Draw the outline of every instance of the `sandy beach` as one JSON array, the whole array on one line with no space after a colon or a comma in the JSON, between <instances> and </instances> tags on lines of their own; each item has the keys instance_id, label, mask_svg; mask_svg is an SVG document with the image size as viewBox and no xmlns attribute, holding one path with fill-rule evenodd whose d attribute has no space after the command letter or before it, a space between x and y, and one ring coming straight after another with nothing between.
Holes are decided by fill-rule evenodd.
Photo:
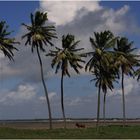
<instances>
[{"instance_id":1,"label":"sandy beach","mask_svg":"<svg viewBox=\"0 0 140 140\"><path fill-rule=\"evenodd\" d=\"M0 127L8 127L12 128L25 129L48 129L49 127L49 123L47 122L16 122L12 121L14 122L0 122ZM76 124L75 126L76 122L79 122L77 123L81 124L85 125L86 128L93 127L97 126L96 125L96 121L71 121L67 121L67 128L76 128ZM106 121L106 125L122 125L123 122L120 120L116 120L112 121L108 120ZM53 121L53 128L63 128L64 124L63 126L63 121ZM126 123L126 125L140 125L140 120L127 120ZM100 125L103 125L103 121L100 121Z\"/></svg>"}]
</instances>

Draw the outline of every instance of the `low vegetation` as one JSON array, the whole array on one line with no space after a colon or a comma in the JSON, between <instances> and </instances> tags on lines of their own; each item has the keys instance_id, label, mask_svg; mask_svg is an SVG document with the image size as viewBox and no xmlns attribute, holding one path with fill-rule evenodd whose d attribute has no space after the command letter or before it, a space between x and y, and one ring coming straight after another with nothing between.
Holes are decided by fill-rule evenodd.
<instances>
[{"instance_id":1,"label":"low vegetation","mask_svg":"<svg viewBox=\"0 0 140 140\"><path fill-rule=\"evenodd\" d=\"M60 139L65 138L63 139L76 138L82 139L105 138L110 139L116 138L120 138L122 139L127 138L132 139L136 138L140 138L140 126L124 126L126 127L118 126L103 126L105 127L100 127L100 131L98 132L97 133L96 128L92 128L74 129L56 129L50 130L44 129L40 130L34 129L22 129L4 128L0 128L0 138L8 138L12 139L19 138L36 138L38 139L40 138L57 139L55 138Z\"/></svg>"}]
</instances>

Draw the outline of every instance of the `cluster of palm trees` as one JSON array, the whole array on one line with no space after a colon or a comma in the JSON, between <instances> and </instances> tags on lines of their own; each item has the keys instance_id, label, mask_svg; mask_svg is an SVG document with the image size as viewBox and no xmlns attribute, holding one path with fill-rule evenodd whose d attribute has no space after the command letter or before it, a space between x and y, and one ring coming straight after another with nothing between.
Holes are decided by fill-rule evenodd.
<instances>
[{"instance_id":1,"label":"cluster of palm trees","mask_svg":"<svg viewBox=\"0 0 140 140\"><path fill-rule=\"evenodd\" d=\"M57 39L56 31L54 26L48 25L46 23L48 20L47 13L39 12L41 11L36 11L35 14L30 14L31 23L30 25L22 24L27 30L26 34L22 36L22 39L26 39L25 45L31 46L31 50L32 52L36 51L40 65L41 77L42 82L44 89L48 107L48 111L50 124L50 129L52 129L52 119L51 110L46 83L44 78L44 74L42 61L40 51L44 52L46 56L52 57L52 61L51 66L56 69L56 74L60 68L61 70L61 103L62 113L64 121L64 128L66 128L66 119L64 105L64 97L63 84L64 76L70 77L69 67L73 68L76 73L80 73L80 69L84 68L83 63L86 63L85 70L90 72L93 76L95 78L90 80L95 81L95 85L98 89L98 93L97 116L97 127L99 126L100 114L100 106L101 98L100 100L101 90L104 94L103 105L103 117L105 122L105 109L107 92L109 89L112 90L114 89L114 82L116 82L121 78L122 97L123 107L123 124L125 125L125 107L124 84L124 75L133 76L133 77L138 76L138 80L140 77L140 70L139 56L134 53L135 48L133 48L133 42L129 42L128 38L122 37L115 37L111 31L106 31L98 33L99 32L94 32L94 36L90 37L90 41L93 51L85 53L83 52L84 48L77 48L80 41L75 39L75 36L70 34L64 35L62 37L62 44L61 48L54 46L53 39ZM0 49L4 54L6 56L11 60L13 60L13 50L17 50L17 48L13 46L17 43L14 38L7 37L12 33L7 31L8 27L5 22L1 21L0 24ZM51 45L53 49L46 53L45 47ZM87 64L84 58L88 56L90 58Z\"/></svg>"},{"instance_id":2,"label":"cluster of palm trees","mask_svg":"<svg viewBox=\"0 0 140 140\"><path fill-rule=\"evenodd\" d=\"M135 48L133 48L132 43L134 42L129 42L127 38L123 37L114 37L113 33L112 34L110 31L106 31L98 33L94 33L94 38L90 38L91 45L95 51L87 53L87 55L91 55L92 57L91 58L86 65L86 71L87 69L92 72L95 77L93 80L95 80L95 86L98 87L98 96L97 115L97 127L98 127L100 115L100 96L101 90L102 90L104 94L103 105L103 117L105 122L105 112L106 98L107 90L110 89L110 90L114 89L114 82L118 82L116 81L121 78L122 93L123 111L123 125L125 125L125 105L124 86L124 74L132 76L135 76L137 72L137 75L139 75L138 71L136 71L135 73L135 67L139 67L139 61L138 57L140 57L134 53Z\"/></svg>"}]
</instances>

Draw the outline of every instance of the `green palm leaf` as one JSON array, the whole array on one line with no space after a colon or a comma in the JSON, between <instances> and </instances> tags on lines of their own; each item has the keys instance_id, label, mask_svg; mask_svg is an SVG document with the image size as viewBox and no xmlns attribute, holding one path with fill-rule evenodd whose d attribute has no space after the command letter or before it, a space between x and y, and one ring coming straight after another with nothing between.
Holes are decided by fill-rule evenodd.
<instances>
[{"instance_id":1,"label":"green palm leaf","mask_svg":"<svg viewBox=\"0 0 140 140\"><path fill-rule=\"evenodd\" d=\"M65 36L64 34L62 37L62 49L61 49L57 47L55 47L55 50L50 50L50 53L46 54L46 56L50 56L53 57L52 66L57 65L56 68L57 69L56 72L58 72L58 69L61 67L58 65L62 65L61 68L62 69L63 69L65 75L70 76L68 68L68 62L72 68L77 72L75 73L79 73L78 68L80 68L81 70L82 67L78 62L84 63L85 61L80 58L85 57L85 55L83 54L79 54L78 52L83 50L85 48L78 48L78 49L76 48L80 41L75 41L75 37L72 35L68 34L68 35Z\"/></svg>"},{"instance_id":2,"label":"green palm leaf","mask_svg":"<svg viewBox=\"0 0 140 140\"><path fill-rule=\"evenodd\" d=\"M49 45L53 46L52 40L53 38L57 38L55 31L55 27L53 26L46 26L46 21L48 21L47 14L48 13L43 13L39 11L37 11L34 16L31 12L31 25L27 25L23 23L22 22L23 27L24 25L28 31L29 32L22 36L22 39L27 38L26 43L25 41L25 45L30 45L33 47L31 48L32 52L33 52L36 47L39 47L40 50L44 52L45 52L44 44L45 46Z\"/></svg>"},{"instance_id":3,"label":"green palm leaf","mask_svg":"<svg viewBox=\"0 0 140 140\"><path fill-rule=\"evenodd\" d=\"M15 47L14 46L15 44L19 44L19 42L17 42L16 43L15 38L8 38L8 34L9 35L13 32L7 32L8 28L8 26L7 26L5 21L1 21L0 24L0 49L3 53L3 54L9 58L11 60L15 60L13 58L14 54L13 51L15 50L19 50Z\"/></svg>"}]
</instances>

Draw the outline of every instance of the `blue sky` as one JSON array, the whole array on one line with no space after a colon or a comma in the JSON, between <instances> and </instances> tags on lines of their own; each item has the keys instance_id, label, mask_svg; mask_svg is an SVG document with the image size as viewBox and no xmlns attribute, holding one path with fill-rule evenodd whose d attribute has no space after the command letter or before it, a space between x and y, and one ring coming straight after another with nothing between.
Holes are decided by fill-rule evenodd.
<instances>
[{"instance_id":1,"label":"blue sky","mask_svg":"<svg viewBox=\"0 0 140 140\"><path fill-rule=\"evenodd\" d=\"M10 28L16 32L18 31L20 26L21 26L21 23L25 21L26 22L30 22L29 15L30 13L36 11L34 10L39 8L39 2L37 1L20 1L22 2L18 1L0 1L0 19L3 20L4 20L9 24ZM9 10L5 12L5 9Z\"/></svg>"},{"instance_id":2,"label":"blue sky","mask_svg":"<svg viewBox=\"0 0 140 140\"><path fill-rule=\"evenodd\" d=\"M11 62L0 53L0 119L12 119L47 118L48 116L46 103L43 89L40 77L40 70L36 53L32 54L29 46L25 47L24 44L24 40L21 40L21 36L27 32L21 25L22 22L26 23L30 23L30 13L39 9L43 11L48 11L48 17L51 23L55 25L59 39L54 41L55 45L61 46L61 35L69 33L74 34L76 38L81 40L79 47L84 47L86 52L87 51L91 50L89 41L89 37L92 36L94 31L111 30L116 35L125 36L136 43L134 45L139 48L140 28L139 5L140 2L122 1L111 2L103 1L99 2L95 1L79 2L72 1L68 2L40 1L21 1L23 2L15 1L16 2L8 1L0 1L0 20L5 20L9 26L9 30L14 30L15 32L11 35L16 37L17 40L21 41L21 45L16 47L18 47L19 51L15 53L15 62ZM67 117L96 117L97 92L94 83L90 83L91 75L81 70L81 75L76 75L71 69L71 78L64 77L64 94L66 113ZM51 58L46 58L42 53L42 57L44 65L44 70L50 98L53 115L53 117L61 117L60 98L60 74L55 75L50 66ZM126 77L125 76L126 98L126 107L127 117L140 117L139 105L140 105L139 99L140 99L139 91L140 87L136 80ZM108 91L107 106L107 117L122 117L122 110L121 93L119 85L117 85L113 92ZM138 52L140 52L138 48Z\"/></svg>"},{"instance_id":3,"label":"blue sky","mask_svg":"<svg viewBox=\"0 0 140 140\"><path fill-rule=\"evenodd\" d=\"M131 17L132 15L132 19L133 17L135 21L136 20L137 23L140 24L139 11L139 6L140 2L138 1L113 1L115 2L109 1L101 1L101 2L100 4L108 8L112 8L116 10L119 9L119 8L124 6L125 5L129 5L130 7L130 11L128 12ZM126 34L126 36L132 40L136 41L135 42L135 45L136 43L138 47L139 45L139 34L134 35L136 34L130 35L131 34Z\"/></svg>"}]
</instances>

